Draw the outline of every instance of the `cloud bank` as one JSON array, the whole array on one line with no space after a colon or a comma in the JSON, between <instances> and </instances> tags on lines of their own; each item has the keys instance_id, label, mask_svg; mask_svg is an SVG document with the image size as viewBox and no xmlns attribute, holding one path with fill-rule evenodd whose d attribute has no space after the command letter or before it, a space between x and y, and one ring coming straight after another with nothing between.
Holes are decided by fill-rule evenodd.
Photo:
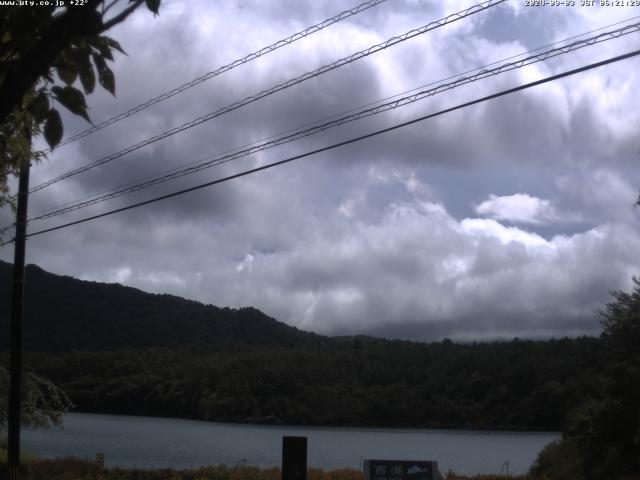
<instances>
[{"instance_id":1,"label":"cloud bank","mask_svg":"<svg viewBox=\"0 0 640 480\"><path fill-rule=\"evenodd\" d=\"M54 272L99 281L115 281L150 291L172 293L216 305L254 306L294 326L327 334L370 334L417 339L477 339L595 334L599 331L597 311L609 300L609 290L630 288L631 276L640 272L638 210L633 206L639 187L637 67L629 60L453 113L243 179L29 240L28 260ZM527 9L511 3L453 24L264 99L32 195L31 213L72 201L262 139L502 59L630 17L631 9ZM117 99L100 92L89 97L92 119L99 121L347 8L343 2L243 2L166 2L156 20L142 11L112 33L129 53L116 60ZM390 1L300 42L238 68L56 152L33 169L33 185L354 52L471 5L468 1L440 2ZM53 220L30 225L31 231L115 208L334 143L529 81L625 52L638 37L630 36L434 96L422 102L326 132ZM65 128L70 134L87 128L80 119L66 116ZM0 220L11 222L10 211L1 211ZM0 257L11 261L11 250L4 248Z\"/></svg>"}]
</instances>

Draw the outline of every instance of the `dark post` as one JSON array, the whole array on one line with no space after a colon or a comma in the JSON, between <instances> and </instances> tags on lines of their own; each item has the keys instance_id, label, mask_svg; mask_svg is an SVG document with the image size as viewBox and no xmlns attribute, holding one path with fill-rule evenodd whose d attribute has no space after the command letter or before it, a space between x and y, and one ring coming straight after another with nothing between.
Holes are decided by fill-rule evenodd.
<instances>
[{"instance_id":1,"label":"dark post","mask_svg":"<svg viewBox=\"0 0 640 480\"><path fill-rule=\"evenodd\" d=\"M22 341L22 326L24 291L26 224L27 215L30 165L28 163L21 168L20 173L17 206L12 292L10 337L10 376L8 416L7 479L12 480L20 480L20 428Z\"/></svg>"},{"instance_id":2,"label":"dark post","mask_svg":"<svg viewBox=\"0 0 640 480\"><path fill-rule=\"evenodd\" d=\"M307 437L285 436L283 437L282 460L282 480L306 480L307 476Z\"/></svg>"}]
</instances>

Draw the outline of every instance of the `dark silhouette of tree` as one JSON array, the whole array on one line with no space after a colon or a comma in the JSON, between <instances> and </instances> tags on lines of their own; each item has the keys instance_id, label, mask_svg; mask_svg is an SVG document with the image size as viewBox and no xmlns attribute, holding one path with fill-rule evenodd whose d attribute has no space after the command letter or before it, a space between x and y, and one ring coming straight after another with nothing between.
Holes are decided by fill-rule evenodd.
<instances>
[{"instance_id":1,"label":"dark silhouette of tree","mask_svg":"<svg viewBox=\"0 0 640 480\"><path fill-rule=\"evenodd\" d=\"M616 480L640 473L640 279L633 277L634 288L631 293L612 291L614 301L608 304L602 314L603 331L601 337L603 353L603 368L597 379L597 390L571 413L565 427L562 440L550 446L542 452L531 472L534 478L565 479L577 478L605 480Z\"/></svg>"},{"instance_id":2,"label":"dark silhouette of tree","mask_svg":"<svg viewBox=\"0 0 640 480\"><path fill-rule=\"evenodd\" d=\"M63 390L48 380L32 373L26 373L24 384L24 396L22 404L21 420L24 426L31 428L48 428L62 424L62 417L73 405ZM7 423L7 394L9 386L9 375L6 369L0 366L0 449L4 449Z\"/></svg>"},{"instance_id":3,"label":"dark silhouette of tree","mask_svg":"<svg viewBox=\"0 0 640 480\"><path fill-rule=\"evenodd\" d=\"M8 202L6 179L16 173L25 162L41 159L43 152L31 153L30 136L42 133L51 148L56 147L63 135L63 125L56 106L60 105L89 121L85 96L93 92L96 82L115 95L115 78L107 63L113 60L113 51L124 52L118 42L104 35L106 31L123 21L143 3L156 15L161 0L133 0L129 2L117 0L86 0L85 5L68 5L64 7L15 5L0 7L0 207Z\"/></svg>"}]
</instances>

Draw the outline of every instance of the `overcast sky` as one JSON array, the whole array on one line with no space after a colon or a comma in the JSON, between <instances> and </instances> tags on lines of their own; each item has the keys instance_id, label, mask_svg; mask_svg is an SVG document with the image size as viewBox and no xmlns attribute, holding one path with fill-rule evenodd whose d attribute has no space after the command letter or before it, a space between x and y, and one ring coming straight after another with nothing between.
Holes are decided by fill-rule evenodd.
<instances>
[{"instance_id":1,"label":"overcast sky","mask_svg":"<svg viewBox=\"0 0 640 480\"><path fill-rule=\"evenodd\" d=\"M156 293L169 293L220 306L254 306L289 325L330 335L363 333L420 340L568 336L599 333L598 310L610 299L609 290L631 288L631 277L640 273L640 210L634 206L640 187L640 71L637 57L438 117L370 139L207 189L34 238L28 241L27 260L53 272L95 281L116 282ZM571 7L526 7L523 0L512 1L443 27L293 87L31 195L30 213L81 199L201 159L497 61L639 15L636 7ZM159 17L142 10L111 32L129 54L116 57L117 98L101 92L89 96L90 116L96 123L355 5L359 1L263 0L163 0ZM200 85L71 145L63 146L32 170L33 185L375 44L474 4L468 1L389 0L383 4ZM55 219L31 223L31 231L95 214L301 153L452 106L456 104L639 48L638 33L445 92L426 100ZM65 137L88 127L82 119L65 115ZM2 247L0 259L12 261L13 248ZM2 224L11 223L10 211L0 212Z\"/></svg>"}]
</instances>

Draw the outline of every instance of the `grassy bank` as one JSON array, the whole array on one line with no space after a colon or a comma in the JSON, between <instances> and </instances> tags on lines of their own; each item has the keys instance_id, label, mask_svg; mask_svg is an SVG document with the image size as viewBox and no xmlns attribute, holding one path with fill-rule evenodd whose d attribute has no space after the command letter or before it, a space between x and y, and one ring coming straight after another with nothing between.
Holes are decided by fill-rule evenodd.
<instances>
[{"instance_id":1,"label":"grassy bank","mask_svg":"<svg viewBox=\"0 0 640 480\"><path fill-rule=\"evenodd\" d=\"M99 469L95 462L76 458L64 458L49 460L43 459L26 462L25 480L32 480L280 480L280 470L276 468L262 469L251 467L244 467L234 468L222 466L213 466L182 470L166 469L145 470L137 469L109 468ZM362 474L359 470L351 469L339 469L326 471L319 469L309 469L307 480L362 480ZM507 478L514 480L526 480L527 477L508 477L493 475L476 476L468 477L450 473L444 476L446 480L503 480Z\"/></svg>"},{"instance_id":2,"label":"grassy bank","mask_svg":"<svg viewBox=\"0 0 640 480\"><path fill-rule=\"evenodd\" d=\"M21 451L20 457L22 462L30 462L37 459L37 457L28 452ZM7 453L5 449L0 448L0 465L6 464L7 458Z\"/></svg>"}]
</instances>

